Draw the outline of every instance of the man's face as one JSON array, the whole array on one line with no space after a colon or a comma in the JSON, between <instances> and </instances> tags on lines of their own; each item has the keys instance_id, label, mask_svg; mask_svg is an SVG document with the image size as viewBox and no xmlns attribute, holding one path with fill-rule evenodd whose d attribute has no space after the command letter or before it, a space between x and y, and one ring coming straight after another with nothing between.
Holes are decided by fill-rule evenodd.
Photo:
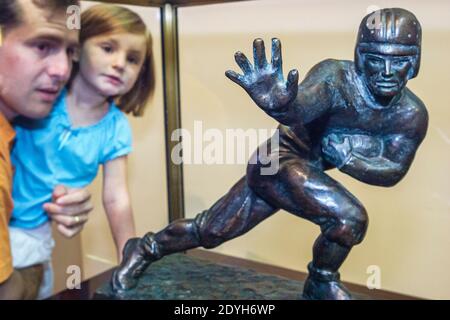
<instances>
[{"instance_id":1,"label":"man's face","mask_svg":"<svg viewBox=\"0 0 450 320\"><path fill-rule=\"evenodd\" d=\"M72 55L76 52L78 44L78 30L69 30L66 26L67 17L64 11L51 12L37 7L30 0L18 0L23 12L22 23L3 33L3 42L0 48L0 109L7 117L11 119L18 115L22 115L32 118L38 118L45 117L50 111L55 100L69 78L72 66Z\"/></svg>"},{"instance_id":2,"label":"man's face","mask_svg":"<svg viewBox=\"0 0 450 320\"><path fill-rule=\"evenodd\" d=\"M410 71L413 66L412 63L414 56L408 55L388 55L375 52L367 52L362 54L363 63L364 65L363 74L369 89L375 97L387 98L396 96L406 85Z\"/></svg>"}]
</instances>

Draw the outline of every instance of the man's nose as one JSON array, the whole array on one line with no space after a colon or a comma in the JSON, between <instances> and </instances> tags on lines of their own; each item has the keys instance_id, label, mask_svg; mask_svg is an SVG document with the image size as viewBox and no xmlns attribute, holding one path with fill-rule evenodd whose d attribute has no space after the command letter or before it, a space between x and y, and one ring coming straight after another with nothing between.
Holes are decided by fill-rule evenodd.
<instances>
[{"instance_id":1,"label":"man's nose","mask_svg":"<svg viewBox=\"0 0 450 320\"><path fill-rule=\"evenodd\" d=\"M67 81L70 75L71 70L72 66L72 60L68 56L64 50L60 50L62 51L54 55L49 61L47 72L51 78L62 82Z\"/></svg>"},{"instance_id":2,"label":"man's nose","mask_svg":"<svg viewBox=\"0 0 450 320\"><path fill-rule=\"evenodd\" d=\"M391 60L387 59L386 58L385 63L383 75L386 76L392 76L391 64Z\"/></svg>"}]
</instances>

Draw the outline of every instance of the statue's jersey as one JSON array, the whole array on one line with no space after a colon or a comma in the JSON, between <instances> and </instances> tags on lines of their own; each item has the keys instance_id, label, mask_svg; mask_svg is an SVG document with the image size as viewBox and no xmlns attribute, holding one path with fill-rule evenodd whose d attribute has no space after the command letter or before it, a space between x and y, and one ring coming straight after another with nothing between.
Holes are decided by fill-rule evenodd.
<instances>
[{"instance_id":1,"label":"statue's jersey","mask_svg":"<svg viewBox=\"0 0 450 320\"><path fill-rule=\"evenodd\" d=\"M353 143L353 147L368 156L381 152L383 147L382 141L388 136L401 134L414 138L420 128L420 122L427 118L425 106L409 89L404 88L396 102L388 107L382 108L376 102L361 78L356 72L354 62L327 59L313 67L299 86L299 93L295 103L300 106L298 110L298 121L289 126L280 124L280 152L293 152L305 159L317 164L326 169L332 167L322 158L321 145L322 139L332 133L336 133L343 137L348 135ZM325 87L319 94L315 94L318 85ZM308 96L308 89L316 96Z\"/></svg>"}]
</instances>

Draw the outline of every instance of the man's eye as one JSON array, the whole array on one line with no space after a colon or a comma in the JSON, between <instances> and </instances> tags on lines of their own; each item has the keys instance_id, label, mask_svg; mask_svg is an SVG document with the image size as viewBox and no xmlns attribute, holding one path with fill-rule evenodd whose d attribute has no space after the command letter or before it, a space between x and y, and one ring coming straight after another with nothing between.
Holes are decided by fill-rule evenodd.
<instances>
[{"instance_id":1,"label":"man's eye","mask_svg":"<svg viewBox=\"0 0 450 320\"><path fill-rule=\"evenodd\" d=\"M75 60L78 58L78 52L77 48L68 48L67 51L68 58L69 57Z\"/></svg>"},{"instance_id":2,"label":"man's eye","mask_svg":"<svg viewBox=\"0 0 450 320\"><path fill-rule=\"evenodd\" d=\"M46 43L38 43L36 46L37 50L42 53L47 53L51 48L50 44Z\"/></svg>"}]
</instances>

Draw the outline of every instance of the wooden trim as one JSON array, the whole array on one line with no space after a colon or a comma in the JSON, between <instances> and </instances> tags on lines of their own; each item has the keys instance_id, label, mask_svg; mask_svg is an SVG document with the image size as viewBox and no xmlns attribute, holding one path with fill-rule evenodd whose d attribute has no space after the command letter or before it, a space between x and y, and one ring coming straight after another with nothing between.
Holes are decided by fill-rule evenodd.
<instances>
[{"instance_id":1,"label":"wooden trim","mask_svg":"<svg viewBox=\"0 0 450 320\"><path fill-rule=\"evenodd\" d=\"M135 5L138 6L148 6L159 7L163 5L165 1L163 0L95 0L98 2L113 4Z\"/></svg>"},{"instance_id":2,"label":"wooden trim","mask_svg":"<svg viewBox=\"0 0 450 320\"><path fill-rule=\"evenodd\" d=\"M179 7L194 6L204 5L219 4L220 4L232 2L255 1L256 0L173 0L171 1L167 1Z\"/></svg>"},{"instance_id":3,"label":"wooden trim","mask_svg":"<svg viewBox=\"0 0 450 320\"><path fill-rule=\"evenodd\" d=\"M167 4L179 7L192 6L227 3L230 2L255 1L256 0L96 0L99 2L115 4L124 4L142 6L162 7Z\"/></svg>"}]
</instances>

